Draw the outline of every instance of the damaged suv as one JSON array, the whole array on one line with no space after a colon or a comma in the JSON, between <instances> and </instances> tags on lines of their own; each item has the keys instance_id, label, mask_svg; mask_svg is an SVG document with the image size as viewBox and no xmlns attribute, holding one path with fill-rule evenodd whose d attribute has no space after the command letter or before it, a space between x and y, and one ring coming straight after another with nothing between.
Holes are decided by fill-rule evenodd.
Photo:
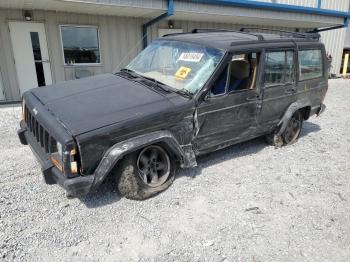
<instances>
[{"instance_id":1,"label":"damaged suv","mask_svg":"<svg viewBox=\"0 0 350 262\"><path fill-rule=\"evenodd\" d=\"M190 33L169 35L156 40L144 50L125 68L118 72L65 82L30 90L23 95L23 114L18 135L22 144L29 144L41 165L46 184L60 184L70 197L78 197L95 190L110 174L114 176L120 193L130 199L146 199L168 188L174 180L176 167L196 167L196 157L255 137L266 136L268 142L276 146L287 145L296 142L301 132L303 121L325 109L323 103L328 87L326 51L317 34L281 32L277 34L265 34L246 31L230 31L197 29Z\"/></svg>"}]
</instances>

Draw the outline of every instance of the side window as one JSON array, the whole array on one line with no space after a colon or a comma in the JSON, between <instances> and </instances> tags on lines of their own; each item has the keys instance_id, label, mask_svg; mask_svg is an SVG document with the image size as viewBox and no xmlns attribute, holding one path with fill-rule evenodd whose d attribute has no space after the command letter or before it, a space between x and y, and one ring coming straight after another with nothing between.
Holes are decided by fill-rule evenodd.
<instances>
[{"instance_id":1,"label":"side window","mask_svg":"<svg viewBox=\"0 0 350 262\"><path fill-rule=\"evenodd\" d=\"M223 94L226 92L226 87L228 75L228 66L226 66L226 67L222 72L215 83L215 84L211 90L210 95L211 96L215 96Z\"/></svg>"},{"instance_id":2,"label":"side window","mask_svg":"<svg viewBox=\"0 0 350 262\"><path fill-rule=\"evenodd\" d=\"M283 83L283 79L285 60L285 52L268 52L270 53L266 53L265 68L265 86L268 86L275 85Z\"/></svg>"},{"instance_id":3,"label":"side window","mask_svg":"<svg viewBox=\"0 0 350 262\"><path fill-rule=\"evenodd\" d=\"M256 80L257 76L257 72L259 64L260 53L251 53L235 54L232 58L232 60L230 64L230 68L229 72L230 76L229 79L228 92L232 92L251 89L255 89Z\"/></svg>"},{"instance_id":4,"label":"side window","mask_svg":"<svg viewBox=\"0 0 350 262\"><path fill-rule=\"evenodd\" d=\"M265 86L271 86L285 84L294 82L294 51L274 51L272 52L267 52L265 60L265 69L264 76Z\"/></svg>"},{"instance_id":5,"label":"side window","mask_svg":"<svg viewBox=\"0 0 350 262\"><path fill-rule=\"evenodd\" d=\"M233 55L230 63L221 74L213 88L211 90L210 96L214 96L226 93L224 92L231 93L237 91L239 91L251 89L255 89L257 74L258 67L259 65L260 53L244 53Z\"/></svg>"},{"instance_id":6,"label":"side window","mask_svg":"<svg viewBox=\"0 0 350 262\"><path fill-rule=\"evenodd\" d=\"M286 54L286 58L285 79L285 83L291 83L295 82L295 78L294 61L294 51L287 51Z\"/></svg>"},{"instance_id":7,"label":"side window","mask_svg":"<svg viewBox=\"0 0 350 262\"><path fill-rule=\"evenodd\" d=\"M306 80L321 77L323 76L322 55L322 54L321 50L303 50L299 51L299 68L300 80Z\"/></svg>"}]
</instances>

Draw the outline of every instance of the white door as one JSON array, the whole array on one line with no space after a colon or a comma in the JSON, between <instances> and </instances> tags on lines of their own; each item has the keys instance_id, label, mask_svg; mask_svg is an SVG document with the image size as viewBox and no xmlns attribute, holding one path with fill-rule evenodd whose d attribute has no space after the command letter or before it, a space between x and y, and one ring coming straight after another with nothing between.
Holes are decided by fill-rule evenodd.
<instances>
[{"instance_id":1,"label":"white door","mask_svg":"<svg viewBox=\"0 0 350 262\"><path fill-rule=\"evenodd\" d=\"M4 95L3 86L1 72L0 73L0 101L5 99Z\"/></svg>"},{"instance_id":2,"label":"white door","mask_svg":"<svg viewBox=\"0 0 350 262\"><path fill-rule=\"evenodd\" d=\"M19 86L21 94L29 89L41 86L52 84L52 78L45 31L45 27L43 23L23 22L9 22L9 26L17 74Z\"/></svg>"}]
</instances>

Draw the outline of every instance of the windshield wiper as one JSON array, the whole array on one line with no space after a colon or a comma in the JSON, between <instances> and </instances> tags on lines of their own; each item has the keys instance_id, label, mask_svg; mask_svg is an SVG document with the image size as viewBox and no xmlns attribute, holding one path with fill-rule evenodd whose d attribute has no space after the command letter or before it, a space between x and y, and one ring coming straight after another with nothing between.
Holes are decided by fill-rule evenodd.
<instances>
[{"instance_id":1,"label":"windshield wiper","mask_svg":"<svg viewBox=\"0 0 350 262\"><path fill-rule=\"evenodd\" d=\"M161 89L166 92L171 92L171 89L167 87L167 85L153 78L149 77L139 74L138 75L138 76L144 79L148 80L152 82L156 85L156 87Z\"/></svg>"},{"instance_id":2,"label":"windshield wiper","mask_svg":"<svg viewBox=\"0 0 350 262\"><path fill-rule=\"evenodd\" d=\"M183 96L190 98L192 98L193 94L189 91L186 89L182 89L180 90L176 90L175 92Z\"/></svg>"},{"instance_id":3,"label":"windshield wiper","mask_svg":"<svg viewBox=\"0 0 350 262\"><path fill-rule=\"evenodd\" d=\"M185 89L179 90L174 90L173 88L169 88L166 84L151 77L145 76L136 72L132 70L127 68L124 68L119 71L125 72L135 77L139 77L150 81L157 85L156 86L156 87L161 89L166 92L170 92L172 91L186 97L191 98L193 97L192 93Z\"/></svg>"},{"instance_id":4,"label":"windshield wiper","mask_svg":"<svg viewBox=\"0 0 350 262\"><path fill-rule=\"evenodd\" d=\"M120 70L120 72L124 72L134 77L138 77L139 75L134 71L130 69L124 68Z\"/></svg>"}]
</instances>

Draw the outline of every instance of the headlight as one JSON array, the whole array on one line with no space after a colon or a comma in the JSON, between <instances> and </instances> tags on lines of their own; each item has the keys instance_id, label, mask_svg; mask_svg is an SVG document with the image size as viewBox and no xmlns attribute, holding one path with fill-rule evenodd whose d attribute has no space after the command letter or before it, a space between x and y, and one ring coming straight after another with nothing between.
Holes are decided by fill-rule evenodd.
<instances>
[{"instance_id":1,"label":"headlight","mask_svg":"<svg viewBox=\"0 0 350 262\"><path fill-rule=\"evenodd\" d=\"M26 121L25 116L25 101L23 98L22 103L22 120Z\"/></svg>"},{"instance_id":2,"label":"headlight","mask_svg":"<svg viewBox=\"0 0 350 262\"><path fill-rule=\"evenodd\" d=\"M52 153L50 157L51 161L61 172L70 171L70 175L78 175L78 153L76 148L74 148L68 151L63 151L63 147L61 143L57 142L56 141L57 152Z\"/></svg>"},{"instance_id":3,"label":"headlight","mask_svg":"<svg viewBox=\"0 0 350 262\"><path fill-rule=\"evenodd\" d=\"M62 147L61 143L57 142L56 146L57 144L57 151L59 155L61 160L62 160L63 156Z\"/></svg>"}]
</instances>

